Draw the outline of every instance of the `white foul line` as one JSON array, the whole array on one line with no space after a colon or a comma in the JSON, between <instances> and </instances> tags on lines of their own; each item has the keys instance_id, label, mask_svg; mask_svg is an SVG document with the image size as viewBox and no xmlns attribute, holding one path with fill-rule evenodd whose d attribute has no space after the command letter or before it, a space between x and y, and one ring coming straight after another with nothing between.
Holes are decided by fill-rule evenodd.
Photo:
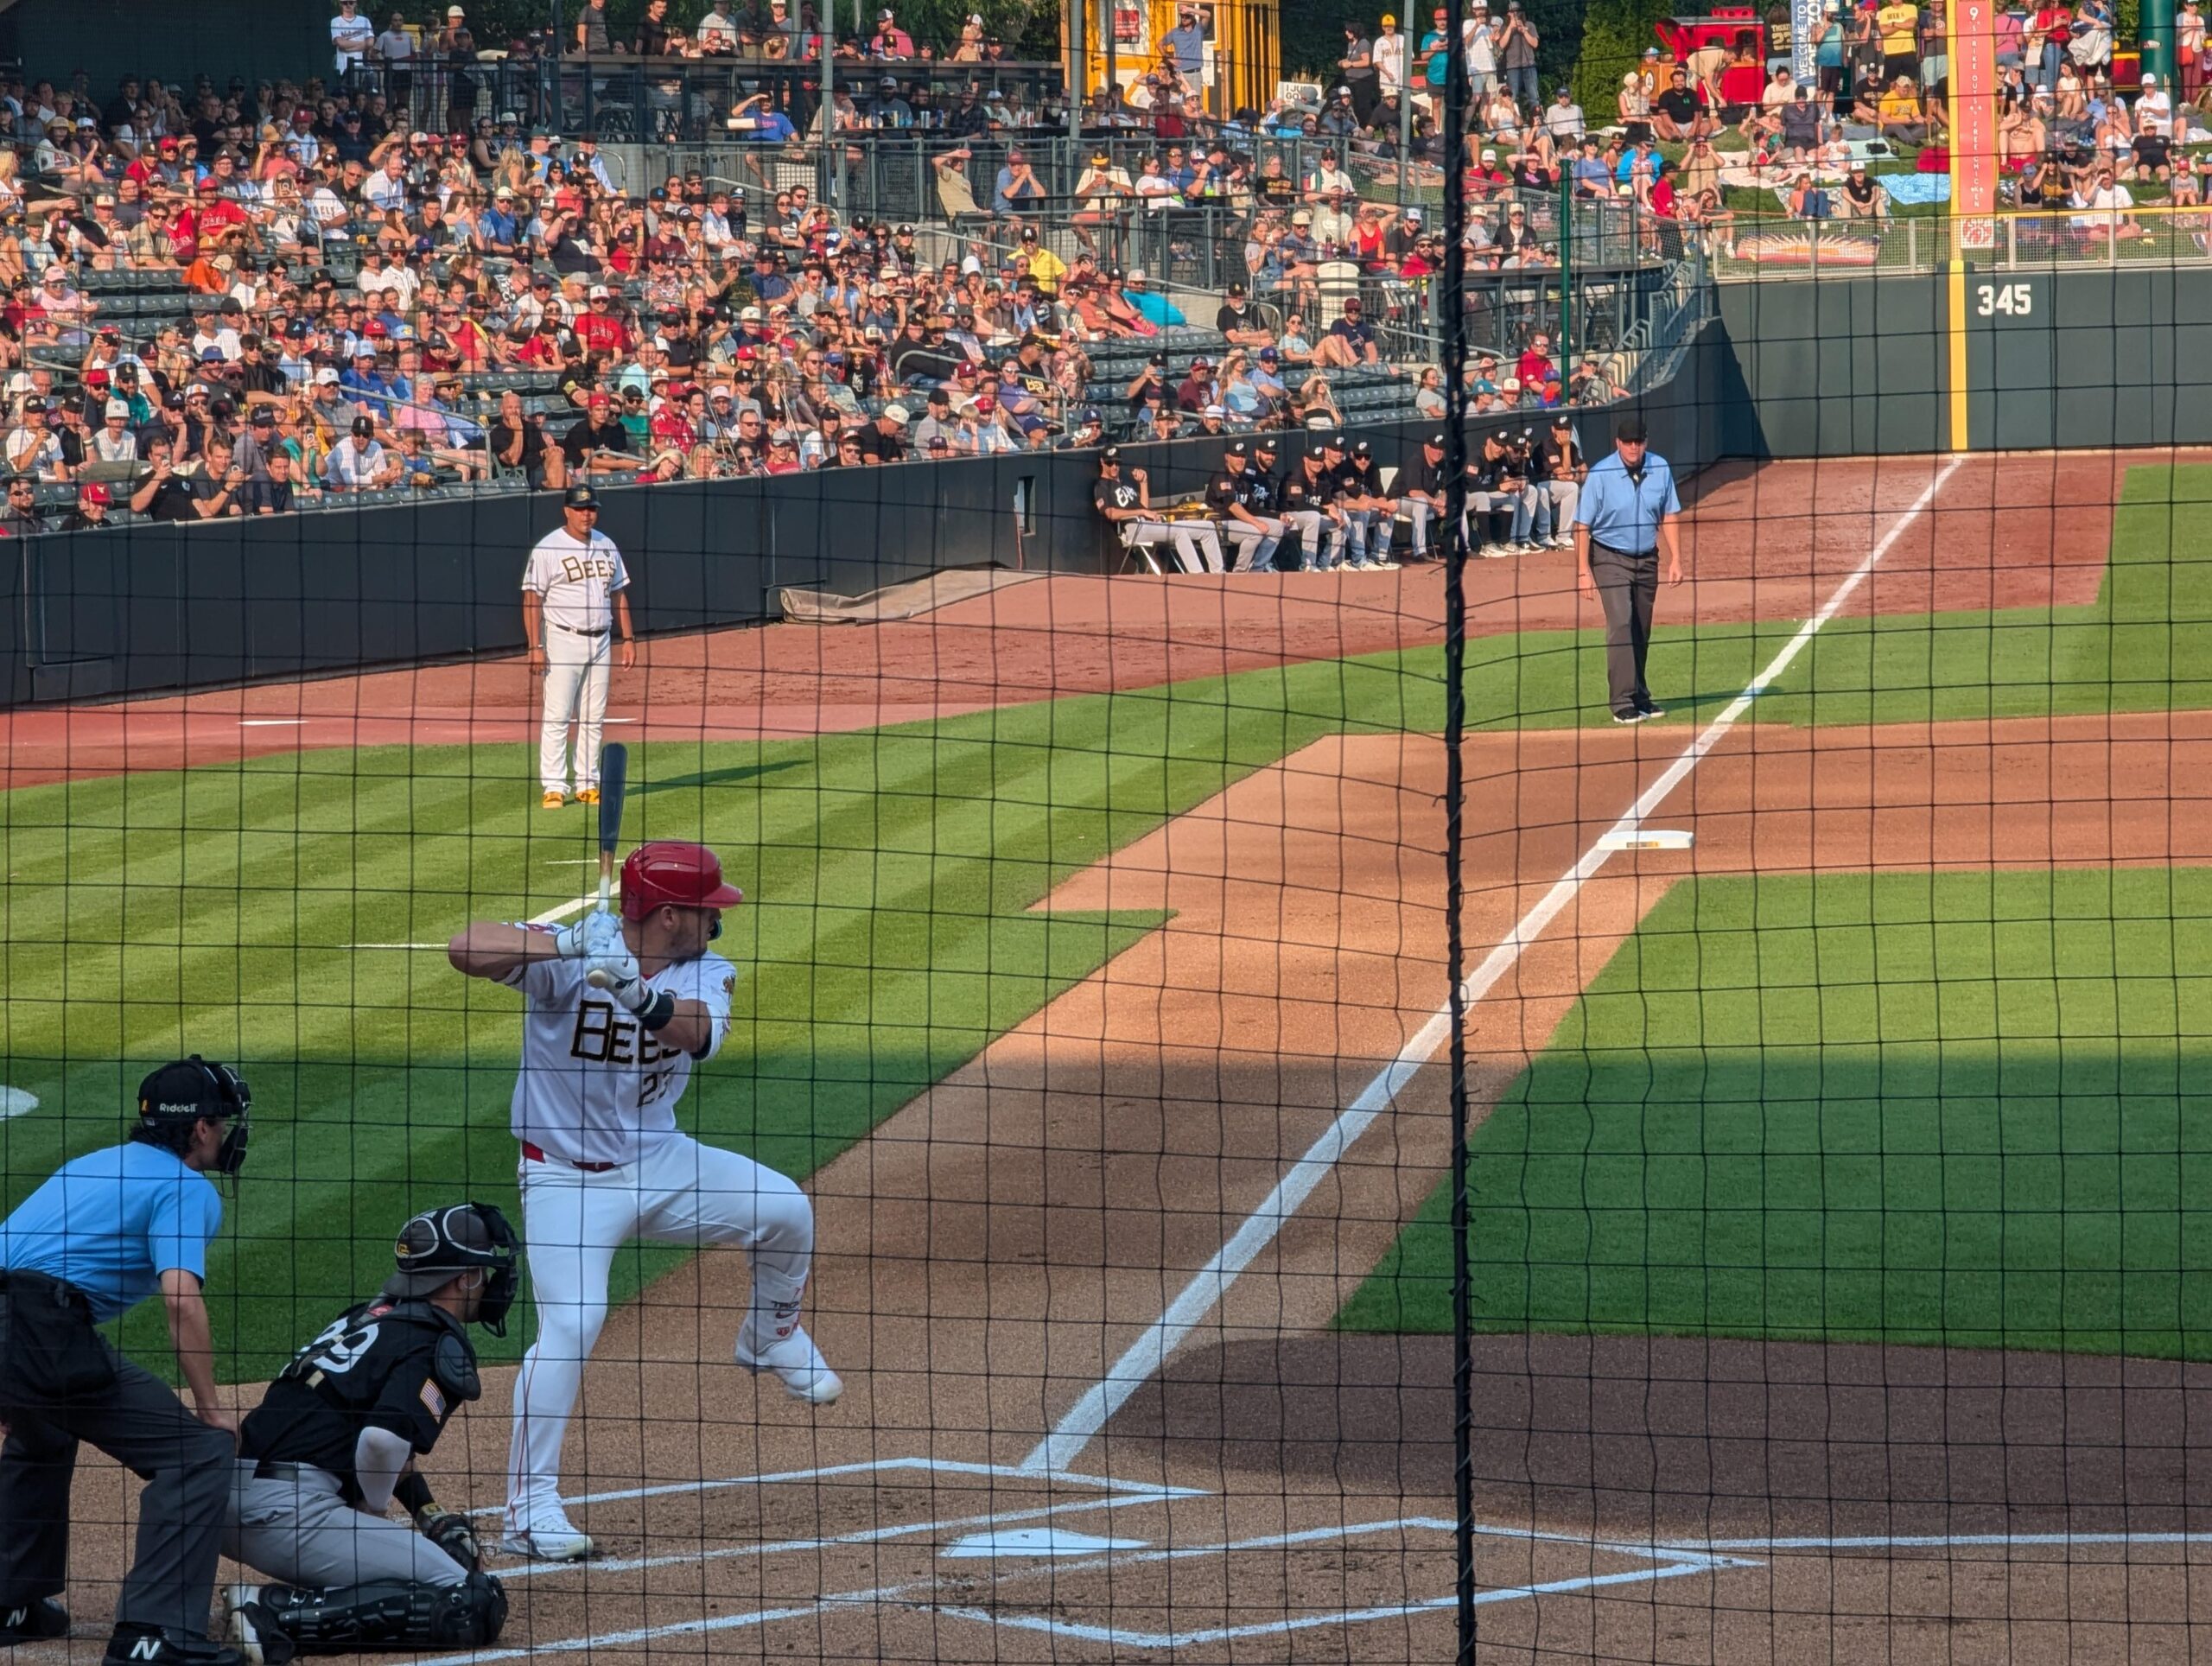
<instances>
[{"instance_id":1,"label":"white foul line","mask_svg":"<svg viewBox=\"0 0 2212 1666\"><path fill-rule=\"evenodd\" d=\"M1449 1003L1436 1011L1287 1172L1215 1255L1096 1384L1092 1385L1019 1466L1031 1472L1069 1467L1137 1389L1152 1377L1310 1196L1344 1154L1447 1040L1450 1027ZM1532 907L1462 984L1462 1004L1471 1010L1611 857L1605 841L1634 829L1672 793L1853 595L1908 525L1927 510L1961 460L1955 455L1945 462L1910 507L1896 518L1867 555L1762 670Z\"/></svg>"}]
</instances>

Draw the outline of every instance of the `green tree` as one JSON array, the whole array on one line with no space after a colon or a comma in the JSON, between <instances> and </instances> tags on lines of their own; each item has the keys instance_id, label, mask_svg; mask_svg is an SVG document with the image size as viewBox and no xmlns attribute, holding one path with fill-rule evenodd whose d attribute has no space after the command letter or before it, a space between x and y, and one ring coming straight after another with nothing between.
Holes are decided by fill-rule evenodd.
<instances>
[{"instance_id":1,"label":"green tree","mask_svg":"<svg viewBox=\"0 0 2212 1666\"><path fill-rule=\"evenodd\" d=\"M1576 94L1593 127L1611 122L1622 76L1640 64L1645 49L1658 43L1654 24L1675 12L1669 0L1592 0L1584 10L1581 31L1574 60Z\"/></svg>"}]
</instances>

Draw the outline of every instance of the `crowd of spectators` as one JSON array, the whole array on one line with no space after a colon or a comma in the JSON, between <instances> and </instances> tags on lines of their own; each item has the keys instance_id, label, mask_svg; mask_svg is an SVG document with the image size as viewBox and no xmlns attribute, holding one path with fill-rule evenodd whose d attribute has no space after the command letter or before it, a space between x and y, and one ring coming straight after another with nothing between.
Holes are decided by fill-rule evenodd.
<instances>
[{"instance_id":1,"label":"crowd of spectators","mask_svg":"<svg viewBox=\"0 0 2212 1666\"><path fill-rule=\"evenodd\" d=\"M376 23L350 3L334 17L327 78L181 87L129 77L103 100L85 82L0 81L0 124L20 136L0 156L0 372L7 376L6 459L33 493L0 517L0 531L29 531L62 486L79 487L73 518L188 518L281 512L313 498L519 476L533 484L742 476L1147 436L1341 426L1338 381L1409 375L1408 400L1440 415L1440 378L1392 358L1361 302L1324 280L1331 264L1418 285L1442 264L1438 236L1420 209L1367 200L1349 168L1382 143L1408 77L1424 118L1435 115L1437 41L1348 35L1344 76L1319 111L1205 115L1192 47L1211 28L1207 8L1186 8L1157 66L1096 112L1101 146L1071 200L1043 199L1014 145L976 224L952 238L833 211L801 184L745 192L679 171L629 189L590 133L571 140L462 96L474 43L458 4L437 29ZM1581 136L1554 108L1538 115L1517 45L1478 86L1510 148L1470 146L1468 250L1478 270L1552 262L1516 188L1550 179ZM1228 210L1249 278L1197 305L1121 257L1127 214L1203 204ZM587 7L571 53L816 52L810 8L710 9L681 30L654 0L634 40L602 37L603 14ZM963 137L1001 125L980 78L943 111L918 110L898 79L861 86L859 122L947 128L939 175L965 177ZM1535 409L1610 392L1595 366L1553 361L1470 367L1473 396L1485 410ZM836 48L891 65L927 59L883 8L874 32ZM729 125L774 144L804 142L784 108L735 108ZM989 63L993 45L972 21L948 60ZM1115 161L1140 121L1151 137L1134 176ZM1344 143L1267 149L1265 135L1319 132ZM421 126L434 68L450 122ZM843 93L810 124L818 136L847 124ZM1500 44L1534 34L1515 8L1497 20ZM1125 385L1128 342L1150 346L1154 362ZM1053 226L1072 226L1080 246L1052 249ZM1315 159L1294 177L1282 150Z\"/></svg>"}]
</instances>

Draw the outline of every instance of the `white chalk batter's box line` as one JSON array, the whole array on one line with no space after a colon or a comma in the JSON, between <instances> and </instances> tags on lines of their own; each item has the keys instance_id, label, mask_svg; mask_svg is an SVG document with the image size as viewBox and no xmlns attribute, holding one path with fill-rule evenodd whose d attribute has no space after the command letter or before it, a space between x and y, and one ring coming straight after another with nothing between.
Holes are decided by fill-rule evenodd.
<instances>
[{"instance_id":1,"label":"white chalk batter's box line","mask_svg":"<svg viewBox=\"0 0 2212 1666\"><path fill-rule=\"evenodd\" d=\"M1257 1552L1322 1547L1389 1535L1434 1534L1448 1543L1453 1523L1444 1517L1405 1517L1193 1545L1155 1545L1069 1536L1057 1546L1049 1535L1003 1534L1067 1517L1221 1496L1206 1489L1134 1482L1096 1475L922 1458L892 1458L766 1474L672 1483L588 1494L563 1500L567 1507L779 1485L818 1484L859 1477L924 1475L1034 1486L1039 1483L1094 1490L1096 1497L1046 1500L1030 1507L880 1525L834 1536L706 1548L679 1554L574 1565L523 1564L497 1568L504 1581L526 1580L545 1574L603 1574L940 1536L949 1541L938 1555L988 1561L995 1584ZM993 1626L1050 1632L1073 1641L1131 1648L1168 1648L1415 1616L1453 1606L1450 1593L1360 1608L1300 1612L1246 1625L1163 1634L1087 1624L1052 1615L1002 1612L936 1600L941 1574L763 1609L436 1658L416 1666L461 1666L541 1654L628 1648L681 1637L755 1628L849 1610L891 1606ZM1490 1604L1692 1575L1758 1563L1709 1548L1617 1542L1523 1529L1478 1527L1484 1537L1559 1543L1637 1561L1638 1567L1479 1592L1478 1602Z\"/></svg>"}]
</instances>

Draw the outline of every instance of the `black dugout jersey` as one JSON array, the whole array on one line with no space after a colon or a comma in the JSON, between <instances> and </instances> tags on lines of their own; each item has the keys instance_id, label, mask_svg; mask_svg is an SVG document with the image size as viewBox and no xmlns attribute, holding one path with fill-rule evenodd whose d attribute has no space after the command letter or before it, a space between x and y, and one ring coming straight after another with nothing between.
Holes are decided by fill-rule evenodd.
<instances>
[{"instance_id":1,"label":"black dugout jersey","mask_svg":"<svg viewBox=\"0 0 2212 1666\"><path fill-rule=\"evenodd\" d=\"M1265 518L1272 515L1276 501L1275 484L1268 476L1255 470L1248 470L1236 476L1236 500L1253 514Z\"/></svg>"},{"instance_id":2,"label":"black dugout jersey","mask_svg":"<svg viewBox=\"0 0 2212 1666\"><path fill-rule=\"evenodd\" d=\"M1294 465L1280 480L1278 495L1284 509L1292 512L1324 509L1333 503L1336 491L1335 476L1325 468L1316 475L1308 477L1302 465Z\"/></svg>"},{"instance_id":3,"label":"black dugout jersey","mask_svg":"<svg viewBox=\"0 0 2212 1666\"><path fill-rule=\"evenodd\" d=\"M1243 475L1224 471L1211 477L1205 493L1205 500L1207 507L1217 516L1226 517L1233 506L1243 501L1238 489Z\"/></svg>"},{"instance_id":4,"label":"black dugout jersey","mask_svg":"<svg viewBox=\"0 0 2212 1666\"><path fill-rule=\"evenodd\" d=\"M1442 461L1432 466L1428 461L1424 449L1416 453L1402 471L1398 481L1399 489L1405 493L1418 493L1427 496L1441 496L1445 489L1445 470Z\"/></svg>"},{"instance_id":5,"label":"black dugout jersey","mask_svg":"<svg viewBox=\"0 0 2212 1666\"><path fill-rule=\"evenodd\" d=\"M1124 480L1108 480L1103 478L1094 485L1094 504L1101 510L1111 509L1123 511L1138 509L1141 506L1141 495L1135 485Z\"/></svg>"},{"instance_id":6,"label":"black dugout jersey","mask_svg":"<svg viewBox=\"0 0 2212 1666\"><path fill-rule=\"evenodd\" d=\"M375 1428L405 1439L417 1455L429 1453L454 1411L480 1395L474 1350L462 1326L426 1301L378 1297L347 1310L299 1351L241 1426L240 1453L250 1459L310 1465L340 1478L346 1498L357 1503L361 1496L353 1468L357 1441L364 1428Z\"/></svg>"}]
</instances>

